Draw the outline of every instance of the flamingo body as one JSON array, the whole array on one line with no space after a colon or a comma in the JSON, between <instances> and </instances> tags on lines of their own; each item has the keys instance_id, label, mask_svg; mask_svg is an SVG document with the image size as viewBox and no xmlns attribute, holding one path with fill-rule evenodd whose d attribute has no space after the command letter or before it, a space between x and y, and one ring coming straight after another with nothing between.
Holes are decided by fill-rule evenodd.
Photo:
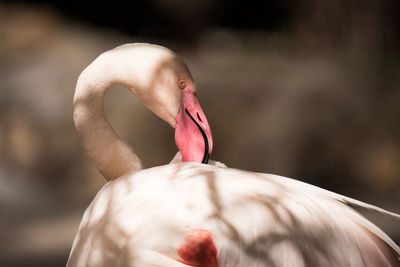
<instances>
[{"instance_id":1,"label":"flamingo body","mask_svg":"<svg viewBox=\"0 0 400 267\"><path fill-rule=\"evenodd\" d=\"M245 266L249 267L292 266L399 266L400 250L384 232L344 203L359 205L358 202L331 192L288 178L268 174L254 173L233 169L194 163L175 163L140 171L126 175L105 185L97 195L84 214L67 266L87 267L96 266L195 266L212 267ZM197 229L203 229L211 234L217 250L218 265L187 265L179 254L179 248L184 244L188 233Z\"/></svg>"}]
</instances>

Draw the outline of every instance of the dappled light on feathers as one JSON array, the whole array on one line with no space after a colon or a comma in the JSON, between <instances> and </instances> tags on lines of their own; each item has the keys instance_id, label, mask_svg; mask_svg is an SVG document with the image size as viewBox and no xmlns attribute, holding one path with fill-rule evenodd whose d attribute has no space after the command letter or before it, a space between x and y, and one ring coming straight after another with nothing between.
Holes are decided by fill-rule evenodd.
<instances>
[{"instance_id":1,"label":"dappled light on feathers","mask_svg":"<svg viewBox=\"0 0 400 267\"><path fill-rule=\"evenodd\" d=\"M228 168L220 163L199 164L211 153L213 146L209 125L194 93L195 89L186 66L169 49L147 44L131 44L119 47L103 54L82 73L79 79L74 102L74 119L86 150L104 176L112 180L101 189L84 214L67 263L67 267L150 266L176 267L181 266L213 267L242 266L250 267L295 266L358 266L379 267L400 266L400 250L393 240L379 228L357 212L354 208L368 210L392 220L399 220L400 216L368 204L295 180L280 176ZM170 164L141 170L140 162L132 148L117 137L102 114L102 96L107 88L117 81L128 88L152 111L175 128L175 141L180 151ZM138 65L134 59L147 59L145 65ZM179 80L185 80L185 88L181 90Z\"/></svg>"}]
</instances>

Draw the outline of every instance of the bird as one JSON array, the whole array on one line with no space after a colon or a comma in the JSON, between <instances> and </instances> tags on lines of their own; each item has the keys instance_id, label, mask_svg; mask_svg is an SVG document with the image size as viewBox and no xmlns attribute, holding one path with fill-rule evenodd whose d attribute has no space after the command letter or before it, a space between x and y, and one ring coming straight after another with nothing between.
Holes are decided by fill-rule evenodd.
<instances>
[{"instance_id":1,"label":"bird","mask_svg":"<svg viewBox=\"0 0 400 267\"><path fill-rule=\"evenodd\" d=\"M157 266L242 267L315 266L400 266L400 249L386 233L359 213L356 208L371 210L392 220L398 220L400 215L360 201L287 177L232 168L209 158L214 147L210 126L196 96L196 86L188 67L173 51L161 46L142 43L132 43L123 45L103 53L81 72L77 82L73 105L74 121L85 150L107 182L99 191L84 213L72 246L66 267L138 266L143 267ZM130 146L115 133L105 117L103 109L103 95L112 84L121 84L132 92L149 109L175 129L175 141L179 151L169 164L143 169L141 161Z\"/></svg>"}]
</instances>

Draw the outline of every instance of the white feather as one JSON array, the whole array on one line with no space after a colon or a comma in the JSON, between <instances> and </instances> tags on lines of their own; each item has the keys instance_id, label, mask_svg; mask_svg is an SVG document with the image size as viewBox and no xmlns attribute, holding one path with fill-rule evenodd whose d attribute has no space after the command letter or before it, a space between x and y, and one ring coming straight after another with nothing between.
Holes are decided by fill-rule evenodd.
<instances>
[{"instance_id":1,"label":"white feather","mask_svg":"<svg viewBox=\"0 0 400 267\"><path fill-rule=\"evenodd\" d=\"M185 232L194 229L206 229L212 233L218 250L218 260L221 267L238 266L399 266L400 249L383 231L344 203L349 203L376 210L398 220L398 216L375 207L296 180L274 175L248 172L230 168L192 163L175 163L140 171L131 175L126 175L105 185L85 212L67 266L186 266L178 262L177 247L182 244Z\"/></svg>"}]
</instances>

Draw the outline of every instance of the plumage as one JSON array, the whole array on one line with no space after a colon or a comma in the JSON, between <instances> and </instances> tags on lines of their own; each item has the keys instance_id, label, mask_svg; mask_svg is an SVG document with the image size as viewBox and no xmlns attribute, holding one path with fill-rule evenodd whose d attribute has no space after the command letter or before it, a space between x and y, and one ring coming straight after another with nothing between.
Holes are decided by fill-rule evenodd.
<instances>
[{"instance_id":1,"label":"plumage","mask_svg":"<svg viewBox=\"0 0 400 267\"><path fill-rule=\"evenodd\" d=\"M117 266L141 267L160 266L237 267L318 266L400 266L400 249L382 230L358 213L353 207L359 207L375 211L391 220L399 220L400 216L368 204L292 179L275 175L245 171L227 167L222 163L211 161L207 164L200 164L212 149L211 131L199 104L192 109L185 105L182 91L196 101L194 94L195 86L185 65L169 50L156 46L142 44L122 46L102 55L84 71L79 78L74 101L74 119L86 150L104 176L110 180L98 193L84 214L72 247L67 267L94 267ZM132 149L113 132L102 112L102 98L105 90L114 82L122 83L140 98L148 107L178 131L177 144L182 153L177 154L170 164L142 170L140 161ZM153 76L160 73L165 77L160 80ZM136 80L133 74L145 76ZM169 92L170 96L165 100L163 96ZM196 150L195 156L191 156L192 150ZM164 64L159 65L158 56ZM146 54L150 61L144 60ZM142 70L139 64L145 64ZM182 162L194 160L199 162ZM104 71L110 69L111 74Z\"/></svg>"},{"instance_id":2,"label":"plumage","mask_svg":"<svg viewBox=\"0 0 400 267\"><path fill-rule=\"evenodd\" d=\"M194 163L174 163L140 171L134 174L128 174L105 185L85 212L70 257L69 266L184 266L170 259L179 259L176 250L182 242L186 232L196 229L205 229L212 234L218 250L219 266L383 266L399 266L400 251L394 242L381 230L344 203L363 205L362 203L299 181L275 175L256 173L234 169ZM153 255L157 255L158 265L153 262Z\"/></svg>"}]
</instances>

